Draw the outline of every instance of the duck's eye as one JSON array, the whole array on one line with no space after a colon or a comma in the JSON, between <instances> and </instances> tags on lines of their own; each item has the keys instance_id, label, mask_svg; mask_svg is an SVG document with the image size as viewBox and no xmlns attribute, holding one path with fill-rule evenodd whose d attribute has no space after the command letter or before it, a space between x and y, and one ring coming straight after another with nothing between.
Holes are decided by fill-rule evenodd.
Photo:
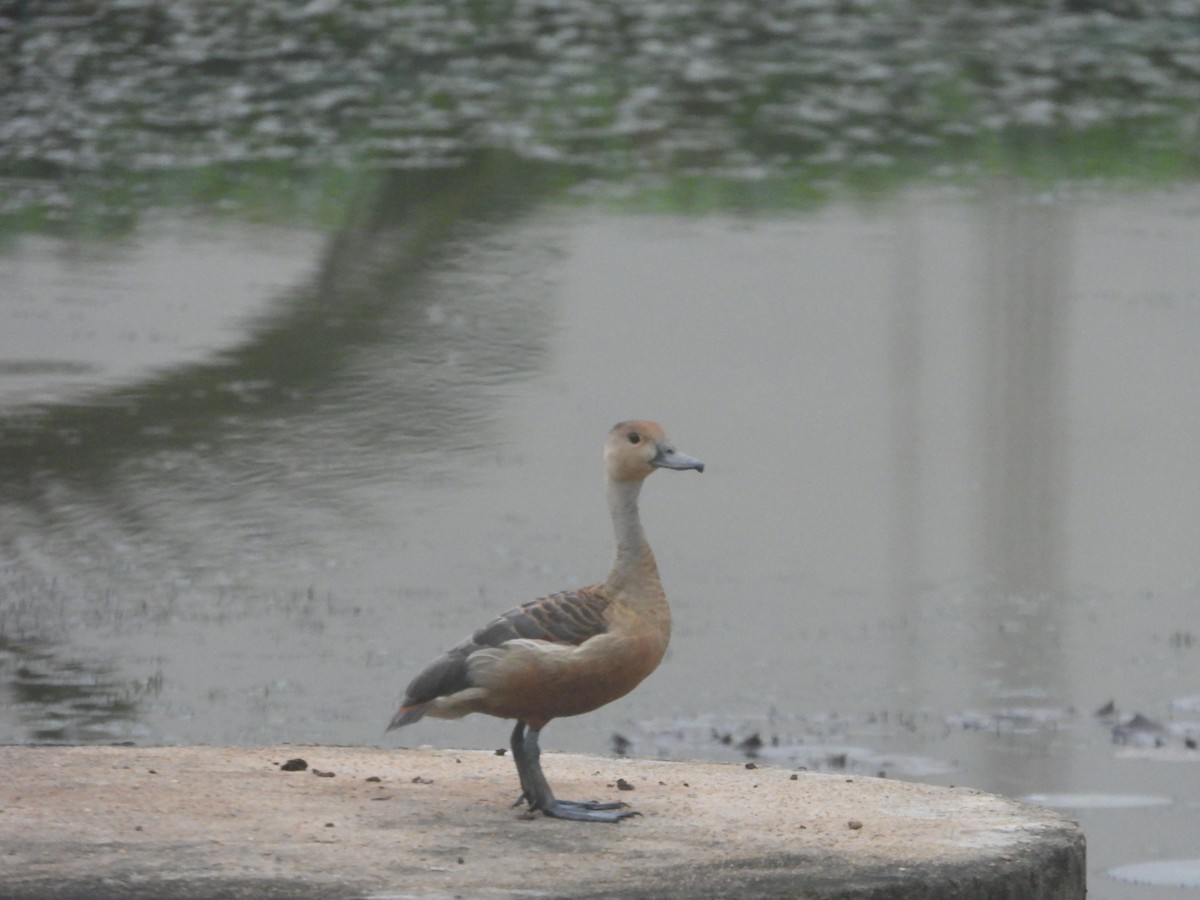
<instances>
[{"instance_id":1,"label":"duck's eye","mask_svg":"<svg viewBox=\"0 0 1200 900\"><path fill-rule=\"evenodd\" d=\"M628 435L628 439L631 444L637 444L641 442L641 437L637 432L633 432Z\"/></svg>"}]
</instances>

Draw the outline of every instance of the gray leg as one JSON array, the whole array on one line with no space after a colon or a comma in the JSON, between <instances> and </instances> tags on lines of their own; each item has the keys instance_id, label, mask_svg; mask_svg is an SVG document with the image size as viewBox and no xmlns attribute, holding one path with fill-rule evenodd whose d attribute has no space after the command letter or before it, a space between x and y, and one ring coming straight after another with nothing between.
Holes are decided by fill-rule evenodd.
<instances>
[{"instance_id":1,"label":"gray leg","mask_svg":"<svg viewBox=\"0 0 1200 900\"><path fill-rule=\"evenodd\" d=\"M525 724L518 719L510 739L510 745L522 790L521 794L512 805L518 806L525 802L532 802L532 796L529 785L528 766L525 756Z\"/></svg>"},{"instance_id":2,"label":"gray leg","mask_svg":"<svg viewBox=\"0 0 1200 900\"><path fill-rule=\"evenodd\" d=\"M640 814L626 808L626 804L619 802L573 801L556 799L541 769L540 762L539 731L531 729L526 731L523 723L518 721L511 738L511 745L522 788L522 794L514 805L527 801L531 811L541 810L545 816L581 821L616 822L629 817Z\"/></svg>"}]
</instances>

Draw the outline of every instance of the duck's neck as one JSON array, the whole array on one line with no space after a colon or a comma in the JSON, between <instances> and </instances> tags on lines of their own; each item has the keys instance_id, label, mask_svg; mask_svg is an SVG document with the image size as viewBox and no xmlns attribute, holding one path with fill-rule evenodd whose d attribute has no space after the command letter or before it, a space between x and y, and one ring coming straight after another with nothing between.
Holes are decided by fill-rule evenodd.
<instances>
[{"instance_id":1,"label":"duck's neck","mask_svg":"<svg viewBox=\"0 0 1200 900\"><path fill-rule=\"evenodd\" d=\"M654 558L642 527L638 510L638 499L642 482L610 480L608 484L608 499L616 543L616 554L612 569L605 584L611 590L629 594L661 593L661 586Z\"/></svg>"}]
</instances>

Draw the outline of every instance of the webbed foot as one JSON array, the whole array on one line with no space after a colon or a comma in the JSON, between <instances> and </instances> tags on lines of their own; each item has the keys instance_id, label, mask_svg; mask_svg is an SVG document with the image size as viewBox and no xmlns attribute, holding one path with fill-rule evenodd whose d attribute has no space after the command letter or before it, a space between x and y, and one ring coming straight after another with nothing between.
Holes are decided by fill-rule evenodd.
<instances>
[{"instance_id":1,"label":"webbed foot","mask_svg":"<svg viewBox=\"0 0 1200 900\"><path fill-rule=\"evenodd\" d=\"M541 769L538 741L539 730L531 729L527 732L525 724L519 719L510 740L522 791L512 807L528 804L524 817L532 817L539 809L546 817L578 821L603 822L618 822L624 819L641 814L628 808L624 802L583 801L558 800L554 795Z\"/></svg>"},{"instance_id":2,"label":"webbed foot","mask_svg":"<svg viewBox=\"0 0 1200 900\"><path fill-rule=\"evenodd\" d=\"M620 802L574 801L556 799L542 808L543 814L549 817L577 821L604 822L614 823L641 814L628 808L627 804Z\"/></svg>"}]
</instances>

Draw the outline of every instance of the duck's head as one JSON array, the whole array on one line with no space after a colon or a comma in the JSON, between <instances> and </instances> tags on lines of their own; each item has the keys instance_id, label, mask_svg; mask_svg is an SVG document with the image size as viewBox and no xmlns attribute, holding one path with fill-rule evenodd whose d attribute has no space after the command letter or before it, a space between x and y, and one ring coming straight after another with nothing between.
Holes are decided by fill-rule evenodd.
<instances>
[{"instance_id":1,"label":"duck's head","mask_svg":"<svg viewBox=\"0 0 1200 900\"><path fill-rule=\"evenodd\" d=\"M631 420L618 423L611 429L605 447L605 466L609 478L616 481L640 481L659 468L704 471L704 462L675 450L661 425L651 421Z\"/></svg>"}]
</instances>

